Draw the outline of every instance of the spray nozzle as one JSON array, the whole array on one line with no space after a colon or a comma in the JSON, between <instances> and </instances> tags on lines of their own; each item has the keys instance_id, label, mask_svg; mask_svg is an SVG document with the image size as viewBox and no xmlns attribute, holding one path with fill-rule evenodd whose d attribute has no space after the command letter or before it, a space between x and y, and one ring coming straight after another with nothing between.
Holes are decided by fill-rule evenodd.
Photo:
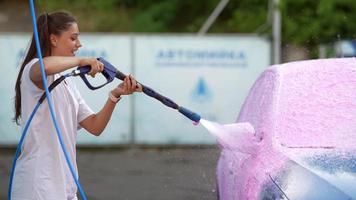
<instances>
[{"instance_id":1,"label":"spray nozzle","mask_svg":"<svg viewBox=\"0 0 356 200\"><path fill-rule=\"evenodd\" d=\"M196 124L198 124L201 118L201 116L194 112L189 110L186 108L180 106L178 109L179 112L191 120Z\"/></svg>"}]
</instances>

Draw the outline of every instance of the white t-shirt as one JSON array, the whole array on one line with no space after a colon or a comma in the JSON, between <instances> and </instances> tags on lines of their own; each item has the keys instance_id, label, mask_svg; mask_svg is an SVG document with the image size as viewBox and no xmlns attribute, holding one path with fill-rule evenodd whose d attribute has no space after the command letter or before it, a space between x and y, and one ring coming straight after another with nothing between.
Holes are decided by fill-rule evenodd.
<instances>
[{"instance_id":1,"label":"white t-shirt","mask_svg":"<svg viewBox=\"0 0 356 200\"><path fill-rule=\"evenodd\" d=\"M18 159L13 182L12 197L13 200L71 200L76 199L77 187L68 167L58 139L54 125L51 116L47 100L45 100L39 108L30 125L23 145L22 152ZM52 90L51 94L51 98L59 128L62 134L62 138L77 175L76 154L76 141L77 131L80 127L79 123L86 118L94 113L87 105L74 85L69 78L64 81ZM21 127L23 128L44 90L39 89L30 79L30 70L33 64L39 60L37 58L32 60L25 66L21 80ZM56 79L60 77L60 74L47 76L48 86Z\"/></svg>"}]
</instances>

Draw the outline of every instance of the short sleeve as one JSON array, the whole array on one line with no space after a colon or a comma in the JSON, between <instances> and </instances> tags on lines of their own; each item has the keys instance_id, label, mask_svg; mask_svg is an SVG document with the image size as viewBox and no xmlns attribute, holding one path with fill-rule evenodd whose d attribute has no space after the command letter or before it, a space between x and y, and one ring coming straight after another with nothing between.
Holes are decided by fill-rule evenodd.
<instances>
[{"instance_id":1,"label":"short sleeve","mask_svg":"<svg viewBox=\"0 0 356 200\"><path fill-rule=\"evenodd\" d=\"M40 88L37 87L32 81L30 77L30 71L34 64L38 62L40 60L37 58L35 58L33 59L25 65L22 75L21 80L21 91L23 92L25 91L29 93L33 97L36 99L39 99L42 94L43 94L44 90ZM50 75L48 76L47 77L47 84L49 85L53 82L54 78L54 75Z\"/></svg>"},{"instance_id":2,"label":"short sleeve","mask_svg":"<svg viewBox=\"0 0 356 200\"><path fill-rule=\"evenodd\" d=\"M78 115L78 119L77 117L79 123L91 115L95 114L94 113L90 107L88 106L84 100L85 99L81 99L78 103L79 103Z\"/></svg>"}]
</instances>

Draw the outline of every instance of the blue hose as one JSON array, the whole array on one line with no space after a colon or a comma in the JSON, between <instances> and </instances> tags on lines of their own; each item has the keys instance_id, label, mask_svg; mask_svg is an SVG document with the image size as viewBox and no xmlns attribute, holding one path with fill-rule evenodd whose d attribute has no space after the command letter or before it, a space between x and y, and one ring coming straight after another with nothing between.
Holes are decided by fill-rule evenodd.
<instances>
[{"instance_id":1,"label":"blue hose","mask_svg":"<svg viewBox=\"0 0 356 200\"><path fill-rule=\"evenodd\" d=\"M29 0L32 22L37 53L40 63L43 85L44 86L47 99L50 110L52 120L54 124L56 130L57 136L59 141L67 163L73 178L76 184L81 195L82 199L87 200L87 199L76 174L73 166L70 160L66 149L64 145L61 132L58 126L57 120L56 120L54 111L50 97L50 94L48 89L48 85L46 80L46 76L41 52L41 48L39 42L38 32L37 27L36 18L33 0ZM21 138L16 151L12 169L10 176L10 180L8 194L8 199L11 200L11 195L13 178L17 159L20 153L20 149L22 148L22 144L25 138L29 125L38 109L41 103L38 103L33 111L30 116L23 131Z\"/></svg>"}]
</instances>

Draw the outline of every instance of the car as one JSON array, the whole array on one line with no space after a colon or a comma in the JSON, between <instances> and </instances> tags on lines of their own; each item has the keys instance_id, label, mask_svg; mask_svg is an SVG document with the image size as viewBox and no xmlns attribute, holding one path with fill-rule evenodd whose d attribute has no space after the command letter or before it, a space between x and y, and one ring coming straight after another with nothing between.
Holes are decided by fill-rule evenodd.
<instances>
[{"instance_id":1,"label":"car","mask_svg":"<svg viewBox=\"0 0 356 200\"><path fill-rule=\"evenodd\" d=\"M222 125L214 122L204 121L202 122L212 134L216 136L221 152L217 167L217 178L218 198L224 200L272 200L287 199L310 200L318 199L329 200L356 199L356 58L334 58L330 59L323 59L300 61L271 66L264 71L253 85L244 103L235 123Z\"/></svg>"}]
</instances>

